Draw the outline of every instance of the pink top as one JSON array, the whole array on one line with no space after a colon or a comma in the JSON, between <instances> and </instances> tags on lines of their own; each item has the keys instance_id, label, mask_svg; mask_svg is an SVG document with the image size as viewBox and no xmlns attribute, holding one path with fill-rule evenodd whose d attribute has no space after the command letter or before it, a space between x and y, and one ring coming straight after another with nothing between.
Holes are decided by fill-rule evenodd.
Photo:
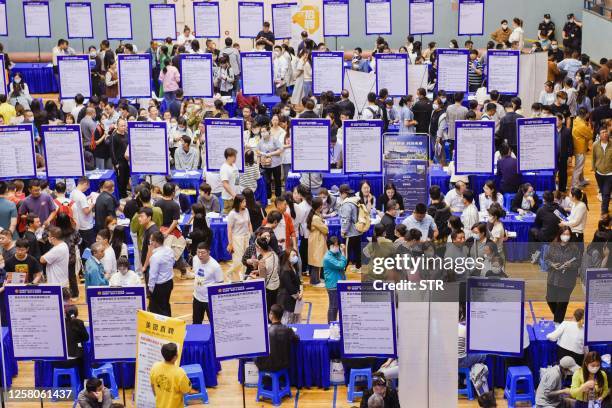
<instances>
[{"instance_id":1,"label":"pink top","mask_svg":"<svg viewBox=\"0 0 612 408\"><path fill-rule=\"evenodd\" d=\"M170 92L175 91L179 88L180 74L177 68L171 65L167 65L167 71L164 75L163 71L160 73L159 80L162 81L164 91Z\"/></svg>"}]
</instances>

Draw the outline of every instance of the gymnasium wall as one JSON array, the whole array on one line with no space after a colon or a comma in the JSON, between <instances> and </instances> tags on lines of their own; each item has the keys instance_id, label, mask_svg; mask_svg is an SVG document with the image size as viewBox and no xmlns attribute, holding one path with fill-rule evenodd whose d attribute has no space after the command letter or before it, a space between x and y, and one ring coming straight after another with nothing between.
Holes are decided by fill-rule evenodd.
<instances>
[{"instance_id":1,"label":"gymnasium wall","mask_svg":"<svg viewBox=\"0 0 612 408\"><path fill-rule=\"evenodd\" d=\"M588 11L584 11L583 16L584 27L583 32L583 52L589 55L592 61L594 61L598 63L601 58L612 58L612 47L609 42L603 39L608 39L612 38L612 20L605 18L602 16Z\"/></svg>"}]
</instances>

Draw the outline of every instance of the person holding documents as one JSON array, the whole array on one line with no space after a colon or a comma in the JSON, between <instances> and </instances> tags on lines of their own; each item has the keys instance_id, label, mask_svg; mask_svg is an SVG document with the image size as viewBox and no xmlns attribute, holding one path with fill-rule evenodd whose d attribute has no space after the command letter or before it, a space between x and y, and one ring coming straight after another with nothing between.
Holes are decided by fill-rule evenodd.
<instances>
[{"instance_id":1,"label":"person holding documents","mask_svg":"<svg viewBox=\"0 0 612 408\"><path fill-rule=\"evenodd\" d=\"M572 206L571 211L568 219L559 223L560 226L570 226L572 233L572 242L584 242L584 230L586 225L588 212L588 207L586 201L586 195L578 188L571 188L570 195Z\"/></svg>"},{"instance_id":2,"label":"person holding documents","mask_svg":"<svg viewBox=\"0 0 612 408\"><path fill-rule=\"evenodd\" d=\"M275 34L271 31L269 22L265 21L263 25L262 31L258 32L255 42L262 41L265 43L265 51L272 51L274 46L275 38Z\"/></svg>"}]
</instances>

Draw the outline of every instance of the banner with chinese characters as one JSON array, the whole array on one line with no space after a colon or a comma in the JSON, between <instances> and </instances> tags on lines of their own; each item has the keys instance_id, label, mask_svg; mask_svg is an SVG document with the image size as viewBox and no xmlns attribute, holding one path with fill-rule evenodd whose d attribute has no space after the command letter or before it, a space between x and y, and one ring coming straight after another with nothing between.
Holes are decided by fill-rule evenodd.
<instances>
[{"instance_id":1,"label":"banner with chinese characters","mask_svg":"<svg viewBox=\"0 0 612 408\"><path fill-rule=\"evenodd\" d=\"M154 363L162 360L161 349L163 345L171 342L176 344L178 349L178 357L177 362L180 362L184 339L186 332L186 322L182 320L159 315L141 310L137 311L137 342L135 406L139 408L155 407L155 398L150 385L150 371Z\"/></svg>"}]
</instances>

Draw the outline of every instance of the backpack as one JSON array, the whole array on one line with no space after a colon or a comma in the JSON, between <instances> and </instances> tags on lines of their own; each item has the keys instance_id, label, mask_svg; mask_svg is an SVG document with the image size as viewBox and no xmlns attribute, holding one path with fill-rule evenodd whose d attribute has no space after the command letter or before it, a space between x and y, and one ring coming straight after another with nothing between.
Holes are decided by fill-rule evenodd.
<instances>
[{"instance_id":1,"label":"backpack","mask_svg":"<svg viewBox=\"0 0 612 408\"><path fill-rule=\"evenodd\" d=\"M364 233L370 230L371 222L370 214L365 205L359 201L359 197L349 197L344 201L353 205L357 208L357 218L354 223L356 230L360 233Z\"/></svg>"},{"instance_id":2,"label":"backpack","mask_svg":"<svg viewBox=\"0 0 612 408\"><path fill-rule=\"evenodd\" d=\"M373 114L373 119L378 119L378 120L382 119L381 111L379 107L377 106L378 109L374 110L372 106L369 106L364 109L366 109Z\"/></svg>"},{"instance_id":3,"label":"backpack","mask_svg":"<svg viewBox=\"0 0 612 408\"><path fill-rule=\"evenodd\" d=\"M73 226L76 225L75 218L74 220L73 210L72 208L74 204L74 201L70 200L68 204L61 202L57 199L54 199L53 201L57 207L57 214L63 213L67 215L70 219Z\"/></svg>"}]
</instances>

